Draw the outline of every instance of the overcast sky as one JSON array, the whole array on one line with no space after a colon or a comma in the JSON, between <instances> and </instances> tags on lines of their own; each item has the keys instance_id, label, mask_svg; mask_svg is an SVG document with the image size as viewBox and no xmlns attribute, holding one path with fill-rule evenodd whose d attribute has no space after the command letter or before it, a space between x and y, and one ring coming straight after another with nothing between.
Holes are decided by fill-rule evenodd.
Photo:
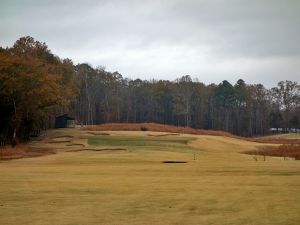
<instances>
[{"instance_id":1,"label":"overcast sky","mask_svg":"<svg viewBox=\"0 0 300 225\"><path fill-rule=\"evenodd\" d=\"M248 83L262 83L268 87L274 86L279 81L288 79L300 83L300 0L84 0L64 0L0 0L0 46L4 47L12 45L19 37L29 35L42 42L46 42L53 53L63 58L70 58L76 63L87 62L94 66L100 65L111 71L118 71L125 77L147 79L166 79L173 80L183 75L190 75L205 83L220 83L225 78L234 84L240 77Z\"/></svg>"}]
</instances>

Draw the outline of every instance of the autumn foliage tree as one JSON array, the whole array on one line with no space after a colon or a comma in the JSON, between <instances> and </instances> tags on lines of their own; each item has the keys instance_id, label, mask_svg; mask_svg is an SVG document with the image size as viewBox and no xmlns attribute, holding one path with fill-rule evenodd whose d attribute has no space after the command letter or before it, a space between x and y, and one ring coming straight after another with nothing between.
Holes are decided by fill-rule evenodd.
<instances>
[{"instance_id":1,"label":"autumn foliage tree","mask_svg":"<svg viewBox=\"0 0 300 225\"><path fill-rule=\"evenodd\" d=\"M18 40L12 48L8 48L0 52L0 77L1 115L1 136L6 139L12 138L13 144L17 137L21 139L27 139L31 131L43 127L49 110L59 107L67 106L74 97L77 87L75 78L73 74L73 63L69 60L62 60L52 54L45 43L38 42L31 37L23 37Z\"/></svg>"}]
</instances>

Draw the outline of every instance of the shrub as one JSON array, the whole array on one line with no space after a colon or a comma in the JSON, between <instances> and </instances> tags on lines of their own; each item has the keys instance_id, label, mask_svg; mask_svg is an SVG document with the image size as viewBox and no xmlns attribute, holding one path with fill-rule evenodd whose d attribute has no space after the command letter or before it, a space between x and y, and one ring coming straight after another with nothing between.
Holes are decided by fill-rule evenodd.
<instances>
[{"instance_id":1,"label":"shrub","mask_svg":"<svg viewBox=\"0 0 300 225\"><path fill-rule=\"evenodd\" d=\"M146 127L141 127L140 130L143 131L148 131L148 128Z\"/></svg>"}]
</instances>

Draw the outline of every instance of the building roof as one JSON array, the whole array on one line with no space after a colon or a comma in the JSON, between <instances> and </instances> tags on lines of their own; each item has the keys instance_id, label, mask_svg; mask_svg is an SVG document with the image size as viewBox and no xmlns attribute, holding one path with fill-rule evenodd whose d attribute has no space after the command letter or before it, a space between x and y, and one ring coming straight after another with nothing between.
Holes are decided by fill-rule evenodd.
<instances>
[{"instance_id":1,"label":"building roof","mask_svg":"<svg viewBox=\"0 0 300 225\"><path fill-rule=\"evenodd\" d=\"M57 118L64 118L68 120L75 120L75 118L71 117L68 116L68 114L64 114L56 117Z\"/></svg>"}]
</instances>

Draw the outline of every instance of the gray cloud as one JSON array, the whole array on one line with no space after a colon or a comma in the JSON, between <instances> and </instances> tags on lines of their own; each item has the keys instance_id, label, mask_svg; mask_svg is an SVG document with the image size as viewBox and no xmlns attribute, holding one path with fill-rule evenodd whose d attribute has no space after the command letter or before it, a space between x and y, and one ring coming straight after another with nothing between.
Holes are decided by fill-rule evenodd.
<instances>
[{"instance_id":1,"label":"gray cloud","mask_svg":"<svg viewBox=\"0 0 300 225\"><path fill-rule=\"evenodd\" d=\"M184 0L163 1L159 0L112 0L66 1L2 0L0 4L0 27L3 32L0 37L0 46L10 46L20 36L30 35L39 40L46 42L55 54L73 59L75 63L88 62L95 66L102 65L113 71L117 70L125 76L135 78L174 79L179 76L189 74L206 83L214 82L218 83L225 79L234 82L241 77L250 83L261 82L268 86L274 85L281 80L288 79L300 82L300 47L299 43L300 31L300 1L294 0Z\"/></svg>"}]
</instances>

